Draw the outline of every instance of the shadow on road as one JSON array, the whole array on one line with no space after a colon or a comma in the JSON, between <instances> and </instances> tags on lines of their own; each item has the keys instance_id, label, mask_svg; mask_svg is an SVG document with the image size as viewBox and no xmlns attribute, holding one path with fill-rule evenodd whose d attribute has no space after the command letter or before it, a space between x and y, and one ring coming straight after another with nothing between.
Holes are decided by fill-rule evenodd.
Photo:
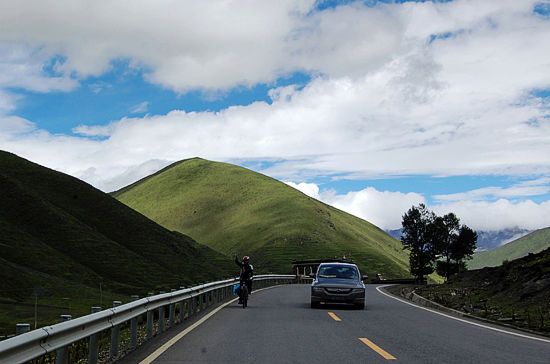
<instances>
[{"instance_id":1,"label":"shadow on road","mask_svg":"<svg viewBox=\"0 0 550 364\"><path fill-rule=\"evenodd\" d=\"M316 308L311 308L309 303L304 306L310 309L326 310L330 310L351 311L363 311L351 305L347 304L329 303L331 304L321 304L320 307ZM366 311L367 307L365 307Z\"/></svg>"}]
</instances>

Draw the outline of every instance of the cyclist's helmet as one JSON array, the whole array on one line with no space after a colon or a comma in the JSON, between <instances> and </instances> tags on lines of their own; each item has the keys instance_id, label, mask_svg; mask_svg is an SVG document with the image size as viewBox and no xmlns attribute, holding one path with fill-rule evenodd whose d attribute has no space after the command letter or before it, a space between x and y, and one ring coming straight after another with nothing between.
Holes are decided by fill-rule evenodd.
<instances>
[{"instance_id":1,"label":"cyclist's helmet","mask_svg":"<svg viewBox=\"0 0 550 364\"><path fill-rule=\"evenodd\" d=\"M249 262L250 261L250 257L248 256L243 256L242 260L244 261L242 262Z\"/></svg>"}]
</instances>

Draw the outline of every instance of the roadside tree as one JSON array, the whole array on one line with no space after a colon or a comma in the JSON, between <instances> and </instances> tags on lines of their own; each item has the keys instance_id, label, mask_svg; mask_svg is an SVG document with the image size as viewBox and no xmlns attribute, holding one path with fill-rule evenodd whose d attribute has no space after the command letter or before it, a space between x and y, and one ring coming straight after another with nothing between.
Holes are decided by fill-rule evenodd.
<instances>
[{"instance_id":1,"label":"roadside tree","mask_svg":"<svg viewBox=\"0 0 550 364\"><path fill-rule=\"evenodd\" d=\"M434 263L436 254L436 250L434 244L434 238L433 223L436 217L434 213L428 210L424 204L420 204L418 207L412 206L403 217L402 224L402 232L401 241L405 249L410 250L409 260L411 273L419 282L423 282L426 275L431 274L434 270Z\"/></svg>"},{"instance_id":2,"label":"roadside tree","mask_svg":"<svg viewBox=\"0 0 550 364\"><path fill-rule=\"evenodd\" d=\"M460 220L453 212L440 217L436 217L433 227L437 258L436 265L436 272L447 279L451 276L466 268L465 260L470 259L475 250L477 239L477 233L465 225L460 226Z\"/></svg>"}]
</instances>

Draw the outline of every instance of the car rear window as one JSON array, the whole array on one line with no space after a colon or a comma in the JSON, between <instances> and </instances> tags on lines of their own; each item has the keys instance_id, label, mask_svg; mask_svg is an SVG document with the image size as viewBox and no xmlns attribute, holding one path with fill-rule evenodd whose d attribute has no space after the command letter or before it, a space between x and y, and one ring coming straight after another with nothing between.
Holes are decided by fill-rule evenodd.
<instances>
[{"instance_id":1,"label":"car rear window","mask_svg":"<svg viewBox=\"0 0 550 364\"><path fill-rule=\"evenodd\" d=\"M320 278L328 278L351 279L359 279L357 269L353 267L343 266L334 266L326 265L320 267L318 275Z\"/></svg>"}]
</instances>

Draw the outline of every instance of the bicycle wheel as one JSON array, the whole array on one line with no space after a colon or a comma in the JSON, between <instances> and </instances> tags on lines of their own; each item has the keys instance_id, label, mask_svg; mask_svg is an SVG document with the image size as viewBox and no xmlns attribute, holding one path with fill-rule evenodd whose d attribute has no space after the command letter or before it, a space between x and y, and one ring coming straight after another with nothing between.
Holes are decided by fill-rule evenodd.
<instances>
[{"instance_id":1,"label":"bicycle wheel","mask_svg":"<svg viewBox=\"0 0 550 364\"><path fill-rule=\"evenodd\" d=\"M247 307L248 295L248 290L246 286L247 285L243 285L242 292L242 303L243 309Z\"/></svg>"}]
</instances>

